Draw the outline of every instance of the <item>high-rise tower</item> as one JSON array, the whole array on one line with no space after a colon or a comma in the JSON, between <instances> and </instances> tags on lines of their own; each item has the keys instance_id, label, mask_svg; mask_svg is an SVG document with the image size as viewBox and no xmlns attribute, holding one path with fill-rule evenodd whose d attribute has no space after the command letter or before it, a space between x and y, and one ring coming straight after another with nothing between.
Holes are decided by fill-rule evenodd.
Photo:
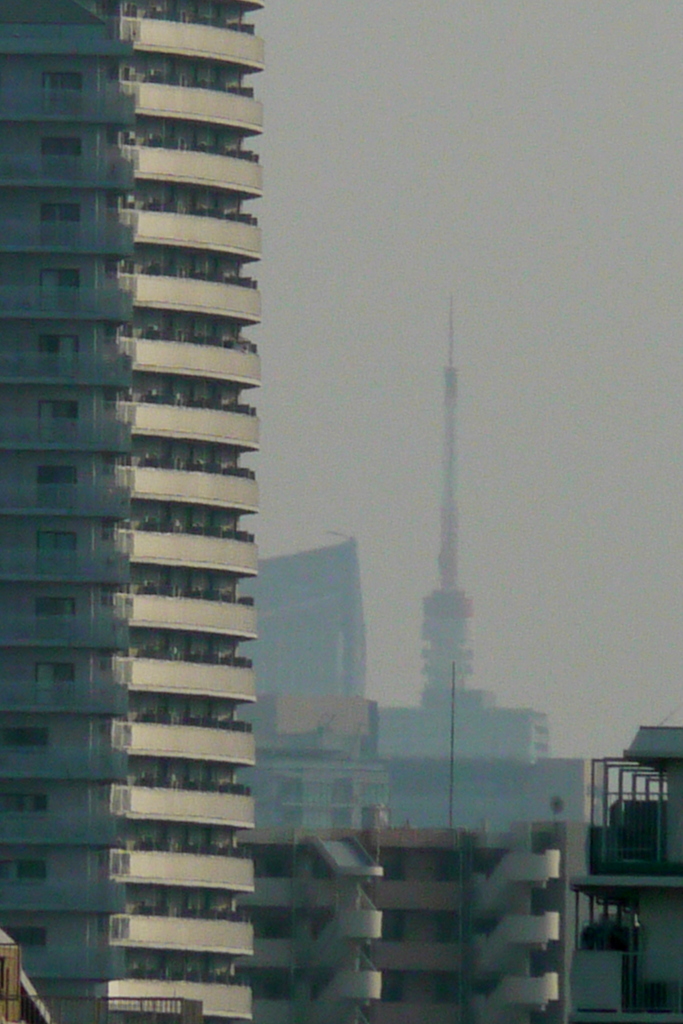
<instances>
[{"instance_id":1,"label":"high-rise tower","mask_svg":"<svg viewBox=\"0 0 683 1024\"><path fill-rule=\"evenodd\" d=\"M253 826L253 800L238 777L239 767L254 764L253 735L236 713L239 703L254 700L252 664L238 651L240 643L256 636L254 601L240 594L240 580L256 573L255 539L241 521L257 509L255 473L242 460L258 447L258 419L243 394L260 383L259 355L243 331L260 320L260 296L247 269L260 255L260 230L247 206L261 191L261 169L247 142L261 132L262 112L248 79L263 66L263 44L247 17L263 0L146 0L106 5L117 14L120 34L134 49L122 76L136 97L136 124L125 149L136 170L128 217L135 224L135 254L125 268L135 304L127 342L133 361L129 625L132 645L124 668L131 704L126 738L130 785L121 791L119 809L128 816L127 852L118 858L114 871L127 888L127 916L117 919L115 939L126 951L126 979L109 987L112 996L170 995L201 999L209 1020L249 1019L251 993L234 978L234 958L252 951L252 929L235 903L240 893L253 888L253 868L235 844L235 831Z\"/></svg>"},{"instance_id":2,"label":"high-rise tower","mask_svg":"<svg viewBox=\"0 0 683 1024\"><path fill-rule=\"evenodd\" d=\"M472 602L458 586L458 518L457 495L457 419L458 373L454 363L454 335L453 308L450 304L449 327L448 363L444 370L444 428L442 478L440 545L438 561L439 586L425 598L423 608L423 674L425 678L422 700L424 706L433 706L446 699L450 693L453 670L457 688L463 688L471 669L472 652L470 648L469 625L472 614Z\"/></svg>"},{"instance_id":3,"label":"high-rise tower","mask_svg":"<svg viewBox=\"0 0 683 1024\"><path fill-rule=\"evenodd\" d=\"M26 966L44 993L87 994L97 984L116 976L122 966L108 945L109 914L122 908L120 888L109 880L109 853L120 831L111 813L111 785L126 780L125 755L112 744L112 718L126 713L125 692L115 673L115 656L125 653L129 637L115 595L128 581L128 561L116 544L121 525L129 516L129 496L116 477L130 453L130 431L119 414L131 382L130 360L117 347L117 331L131 315L131 300L117 280L118 264L133 253L133 233L119 219L119 205L134 180L116 145L122 133L134 125L133 101L118 88L119 64L126 51L102 22L72 0L5 0L0 11L0 920L24 948Z\"/></svg>"},{"instance_id":4,"label":"high-rise tower","mask_svg":"<svg viewBox=\"0 0 683 1024\"><path fill-rule=\"evenodd\" d=\"M248 18L263 0L49 0L2 0L0 14L13 22L2 54L3 152L26 157L27 171L15 171L0 211L0 309L8 327L1 340L14 364L2 396L10 510L22 512L5 531L7 565L5 647L31 649L20 670L7 660L6 679L31 680L70 701L68 723L9 722L7 744L41 744L48 728L50 754L30 760L35 771L56 762L55 795L66 793L75 768L52 754L52 744L72 739L94 783L115 783L112 806L121 818L111 864L125 907L73 886L89 915L72 949L107 948L109 911L122 910L112 920L111 941L124 962L110 995L200 998L210 1021L250 1019L250 993L235 979L235 958L252 949L252 931L235 902L253 886L252 866L235 845L235 832L253 825L253 801L237 774L254 760L253 737L236 710L254 697L253 672L238 645L256 635L253 601L239 593L240 580L256 572L256 547L241 518L257 510L256 480L243 458L258 447L258 420L242 394L260 383L257 349L241 332L259 320L261 300L246 267L260 256L260 232L245 204L261 192L261 168L247 141L261 132L261 108L247 82L263 63L263 46ZM104 684L112 677L125 682L129 711L113 730L120 750L108 755L109 717L125 703L91 705L85 698L87 680ZM54 493L79 521L34 523L35 507ZM28 12L38 20L24 46L26 70L17 63L16 25ZM53 897L38 877L30 898L39 915ZM11 775L24 778L29 760L13 754L5 762ZM32 787L29 805L44 810L44 790ZM49 927L47 943L59 957L59 931ZM109 864L100 856L95 877L107 881ZM45 373L47 355L62 375ZM89 793L94 810L110 808ZM20 792L10 780L7 799ZM77 831L60 832L74 843ZM24 898L16 885L10 899Z\"/></svg>"}]
</instances>

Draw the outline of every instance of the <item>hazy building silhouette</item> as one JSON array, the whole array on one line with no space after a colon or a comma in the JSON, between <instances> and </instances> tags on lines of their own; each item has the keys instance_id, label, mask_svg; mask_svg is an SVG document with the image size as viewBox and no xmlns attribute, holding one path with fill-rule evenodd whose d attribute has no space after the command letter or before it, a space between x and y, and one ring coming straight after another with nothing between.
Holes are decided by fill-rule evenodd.
<instances>
[{"instance_id":1,"label":"hazy building silhouette","mask_svg":"<svg viewBox=\"0 0 683 1024\"><path fill-rule=\"evenodd\" d=\"M365 694L365 630L356 540L350 539L341 543L285 556L264 559L259 562L259 577L249 586L259 606L259 641L254 654L258 693L271 693L351 696Z\"/></svg>"}]
</instances>

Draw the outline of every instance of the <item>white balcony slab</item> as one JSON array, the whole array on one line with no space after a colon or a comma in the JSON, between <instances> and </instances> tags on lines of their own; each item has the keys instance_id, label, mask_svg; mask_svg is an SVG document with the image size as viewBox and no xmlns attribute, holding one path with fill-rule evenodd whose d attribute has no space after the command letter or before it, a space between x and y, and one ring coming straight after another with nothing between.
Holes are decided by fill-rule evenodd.
<instances>
[{"instance_id":1,"label":"white balcony slab","mask_svg":"<svg viewBox=\"0 0 683 1024\"><path fill-rule=\"evenodd\" d=\"M127 604L130 626L141 628L160 628L206 632L249 639L257 637L255 608L249 606L219 601L141 594L131 595Z\"/></svg>"},{"instance_id":2,"label":"white balcony slab","mask_svg":"<svg viewBox=\"0 0 683 1024\"><path fill-rule=\"evenodd\" d=\"M258 417L229 411L159 404L138 403L129 407L128 416L133 433L139 435L179 439L185 438L213 443L231 444L242 450L256 450L259 443L259 422Z\"/></svg>"},{"instance_id":3,"label":"white balcony slab","mask_svg":"<svg viewBox=\"0 0 683 1024\"><path fill-rule=\"evenodd\" d=\"M253 863L245 858L221 856L209 856L155 851L151 852L132 851L125 853L127 870L117 872L116 876L120 881L185 886L189 885L232 890L236 892L252 892L254 887Z\"/></svg>"},{"instance_id":4,"label":"white balcony slab","mask_svg":"<svg viewBox=\"0 0 683 1024\"><path fill-rule=\"evenodd\" d=\"M185 502L193 502L249 512L256 512L258 507L258 487L255 481L247 478L208 473L150 468L136 468L133 472L133 497Z\"/></svg>"},{"instance_id":5,"label":"white balcony slab","mask_svg":"<svg viewBox=\"0 0 683 1024\"><path fill-rule=\"evenodd\" d=\"M228 317L251 323L259 322L261 315L260 293L256 289L238 285L185 277L171 277L141 274L133 279L123 278L134 294L135 306L164 310L176 310Z\"/></svg>"},{"instance_id":6,"label":"white balcony slab","mask_svg":"<svg viewBox=\"0 0 683 1024\"><path fill-rule=\"evenodd\" d=\"M255 543L183 533L161 533L142 531L131 531L129 551L131 561L152 564L174 565L230 571L242 575L254 575L258 567L258 552Z\"/></svg>"},{"instance_id":7,"label":"white balcony slab","mask_svg":"<svg viewBox=\"0 0 683 1024\"><path fill-rule=\"evenodd\" d=\"M133 159L136 177L176 183L183 182L240 192L249 196L260 196L263 188L263 173L261 165L255 161L210 153L203 153L192 150L175 150L153 147L130 147L125 150Z\"/></svg>"},{"instance_id":8,"label":"white balcony slab","mask_svg":"<svg viewBox=\"0 0 683 1024\"><path fill-rule=\"evenodd\" d=\"M251 260L259 259L261 252L261 231L256 225L214 217L170 212L140 211L135 216L136 232L135 237L136 243L183 247L235 254Z\"/></svg>"},{"instance_id":9,"label":"white balcony slab","mask_svg":"<svg viewBox=\"0 0 683 1024\"><path fill-rule=\"evenodd\" d=\"M254 738L252 733L218 729L204 728L185 725L172 725L134 722L126 726L128 733L127 748L129 755L213 761L231 764L254 765Z\"/></svg>"},{"instance_id":10,"label":"white balcony slab","mask_svg":"<svg viewBox=\"0 0 683 1024\"><path fill-rule=\"evenodd\" d=\"M261 70L264 65L264 44L261 37L221 27L156 19L122 18L121 25L123 38L134 43L135 49L147 52L171 53L176 56L180 55L190 58L209 59L238 65L254 70Z\"/></svg>"},{"instance_id":11,"label":"white balcony slab","mask_svg":"<svg viewBox=\"0 0 683 1024\"><path fill-rule=\"evenodd\" d=\"M263 108L260 102L247 97L208 89L151 83L141 83L136 86L136 114L154 117L162 116L187 120L201 121L241 129L249 134L260 134L263 124Z\"/></svg>"},{"instance_id":12,"label":"white balcony slab","mask_svg":"<svg viewBox=\"0 0 683 1024\"><path fill-rule=\"evenodd\" d=\"M252 797L224 793L137 787L120 787L117 791L122 809L126 809L131 818L232 825L238 828L252 828L254 821L254 805Z\"/></svg>"},{"instance_id":13,"label":"white balcony slab","mask_svg":"<svg viewBox=\"0 0 683 1024\"><path fill-rule=\"evenodd\" d=\"M128 343L128 349L132 356L134 370L150 372L160 372L189 376L206 377L223 381L234 381L250 387L259 386L261 378L260 358L256 353L206 344L195 344L183 342L136 340Z\"/></svg>"},{"instance_id":14,"label":"white balcony slab","mask_svg":"<svg viewBox=\"0 0 683 1024\"><path fill-rule=\"evenodd\" d=\"M128 979L111 982L108 987L108 993L111 998L131 998L138 999L157 998L161 999L180 998L202 1002L204 1015L214 1017L224 1017L230 1020L241 1020L250 1021L252 1017L252 1007L251 988L247 986L180 981L164 981L153 979L136 980Z\"/></svg>"},{"instance_id":15,"label":"white balcony slab","mask_svg":"<svg viewBox=\"0 0 683 1024\"><path fill-rule=\"evenodd\" d=\"M195 663L144 658L119 659L121 676L130 690L229 698L241 701L253 701L255 697L254 669L244 667Z\"/></svg>"}]
</instances>

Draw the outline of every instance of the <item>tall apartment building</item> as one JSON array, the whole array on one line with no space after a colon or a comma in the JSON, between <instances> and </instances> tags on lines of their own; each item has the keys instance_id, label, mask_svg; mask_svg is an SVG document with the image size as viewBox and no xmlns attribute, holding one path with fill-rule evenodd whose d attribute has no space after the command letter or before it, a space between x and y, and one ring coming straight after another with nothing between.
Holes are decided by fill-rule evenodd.
<instances>
[{"instance_id":1,"label":"tall apartment building","mask_svg":"<svg viewBox=\"0 0 683 1024\"><path fill-rule=\"evenodd\" d=\"M585 828L561 822L542 822L520 826L507 836L441 829L383 828L321 832L285 829L258 829L243 838L252 845L256 874L255 895L248 897L255 926L255 956L244 965L254 987L254 1024L297 1024L301 1021L349 1024L566 1024L568 1018L568 976L574 930L569 878L583 866Z\"/></svg>"},{"instance_id":2,"label":"tall apartment building","mask_svg":"<svg viewBox=\"0 0 683 1024\"><path fill-rule=\"evenodd\" d=\"M10 2L0 4L0 723L0 921L24 947L27 967L44 991L87 991L120 969L108 945L109 914L122 908L118 888L108 880L109 852L118 832L110 813L110 785L126 781L125 755L112 747L112 718L125 712L125 692L116 680L114 658L127 649L127 627L117 611L115 595L127 582L129 566L117 547L116 533L129 512L129 497L117 483L117 467L130 452L130 431L117 415L117 406L131 382L130 362L117 349L117 329L131 314L131 301L116 280L118 262L133 253L133 231L119 222L118 207L133 179L117 148L118 138L134 124L133 102L118 90L118 69L125 47L110 38L103 24L69 0Z\"/></svg>"},{"instance_id":3,"label":"tall apartment building","mask_svg":"<svg viewBox=\"0 0 683 1024\"><path fill-rule=\"evenodd\" d=\"M572 1024L683 1022L683 764L683 727L641 727L623 758L609 758L593 762L593 811L588 872L572 880L577 896L576 946L572 971Z\"/></svg>"},{"instance_id":4,"label":"tall apartment building","mask_svg":"<svg viewBox=\"0 0 683 1024\"><path fill-rule=\"evenodd\" d=\"M257 509L255 474L241 460L258 446L258 420L241 393L259 384L259 356L241 330L259 320L259 295L244 266L259 257L259 229L242 204L261 193L260 166L246 141L261 131L261 108L245 80L262 66L263 46L246 17L262 0L156 0L145 3L8 0L1 8L13 13L1 85L14 112L16 94L27 88L45 108L45 94L67 96L58 132L24 125L15 147L40 169L30 182L23 176L7 199L5 219L23 217L22 231L1 233L30 255L7 257L5 282L35 281L17 301L25 327L25 350L72 360L48 395L43 377L32 378L34 411L15 388L6 390L8 406L25 415L43 450L48 422L69 455L50 476L47 456L16 469L8 495L35 480L83 491L87 480L93 516L109 493L124 497L122 508L73 540L48 522L49 542L22 519L27 536L7 543L56 548L51 564L83 564L86 582L74 597L42 587L35 595L51 624L74 611L80 631L87 620L117 624L112 606L130 565L130 584L120 609L128 637L110 627L116 671L127 687L129 723L117 726L118 744L128 754L128 773L113 793L113 809L126 820L119 833L125 845L112 854L114 875L125 892L125 910L112 920L112 941L124 961L111 997L166 996L200 999L210 1020L249 1019L250 994L232 981L234 958L251 951L251 928L236 908L237 895L252 888L252 866L234 846L234 832L253 823L253 800L236 776L241 766L253 763L253 738L236 716L239 703L253 700L252 667L237 647L256 635L253 602L239 593L239 580L256 572L256 548L240 517ZM133 364L128 402L116 401L115 385L98 364L84 377L84 356L96 351L100 360L122 365L121 348ZM26 86L15 75L10 38L30 10L38 39L26 49ZM113 55L80 69L86 25L108 41ZM60 305L44 334L31 305L33 292ZM103 126L85 135L85 113L106 102L126 115L99 117ZM54 686L69 691L72 656L53 657ZM101 630L91 641L96 671L112 669ZM76 742L89 751L98 732L89 718ZM56 186L46 173L46 158L54 156L60 169ZM15 357L19 335L9 329L2 342ZM102 163L101 197L97 192L90 163ZM134 185L126 179L122 156L134 167ZM106 916L96 917L106 947ZM126 530L115 529L116 515L127 517ZM118 444L127 466L116 470ZM109 555L124 575L112 577ZM25 672L41 673L33 656ZM22 610L11 589L7 605ZM85 6L104 19L95 23ZM73 450L87 452L77 464Z\"/></svg>"}]
</instances>

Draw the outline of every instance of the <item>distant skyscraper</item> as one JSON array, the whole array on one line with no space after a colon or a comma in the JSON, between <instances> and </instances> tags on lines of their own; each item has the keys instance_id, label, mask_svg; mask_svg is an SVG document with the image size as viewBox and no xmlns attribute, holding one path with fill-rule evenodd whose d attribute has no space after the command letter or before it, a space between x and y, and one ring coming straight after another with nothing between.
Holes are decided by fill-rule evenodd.
<instances>
[{"instance_id":1,"label":"distant skyscraper","mask_svg":"<svg viewBox=\"0 0 683 1024\"><path fill-rule=\"evenodd\" d=\"M462 689L467 678L471 673L470 622L472 615L472 602L458 586L457 433L458 372L454 364L454 334L452 303L449 318L449 340L448 363L444 370L444 426L440 546L438 562L439 586L425 598L423 617L423 673L424 677L423 704L429 707L449 699L453 670L457 688Z\"/></svg>"},{"instance_id":2,"label":"distant skyscraper","mask_svg":"<svg viewBox=\"0 0 683 1024\"><path fill-rule=\"evenodd\" d=\"M297 694L352 696L365 694L365 630L356 540L348 539L342 543L261 561L258 578L249 585L259 607L259 641L254 656L258 692Z\"/></svg>"}]
</instances>

